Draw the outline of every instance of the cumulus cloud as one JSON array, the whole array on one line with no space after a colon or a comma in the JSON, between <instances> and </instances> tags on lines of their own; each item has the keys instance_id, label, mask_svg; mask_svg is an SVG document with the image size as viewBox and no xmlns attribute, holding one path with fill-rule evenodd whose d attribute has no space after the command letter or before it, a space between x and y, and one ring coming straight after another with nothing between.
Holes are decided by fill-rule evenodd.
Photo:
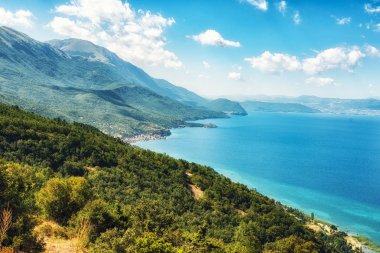
<instances>
[{"instance_id":1,"label":"cumulus cloud","mask_svg":"<svg viewBox=\"0 0 380 253\"><path fill-rule=\"evenodd\" d=\"M351 21L351 17L343 17L341 18L336 18L336 24L339 25L348 25Z\"/></svg>"},{"instance_id":2,"label":"cumulus cloud","mask_svg":"<svg viewBox=\"0 0 380 253\"><path fill-rule=\"evenodd\" d=\"M368 56L375 57L380 57L380 50L373 46L369 45L368 44L365 48L365 51Z\"/></svg>"},{"instance_id":3,"label":"cumulus cloud","mask_svg":"<svg viewBox=\"0 0 380 253\"><path fill-rule=\"evenodd\" d=\"M242 78L241 73L237 72L232 72L228 73L228 78L235 81L242 81Z\"/></svg>"},{"instance_id":4,"label":"cumulus cloud","mask_svg":"<svg viewBox=\"0 0 380 253\"><path fill-rule=\"evenodd\" d=\"M302 21L299 11L295 11L293 17L293 22L297 25L301 24Z\"/></svg>"},{"instance_id":5,"label":"cumulus cloud","mask_svg":"<svg viewBox=\"0 0 380 253\"><path fill-rule=\"evenodd\" d=\"M364 58L365 54L361 52L361 50L357 47L349 48L337 47L335 48L330 48L318 53L315 57L304 59L302 64L304 72L311 74L319 73L327 70L339 68L343 69L348 70L356 66L360 59Z\"/></svg>"},{"instance_id":6,"label":"cumulus cloud","mask_svg":"<svg viewBox=\"0 0 380 253\"><path fill-rule=\"evenodd\" d=\"M245 60L251 64L252 68L257 69L263 72L269 72L276 73L274 72L295 71L301 69L301 64L297 57L279 53L272 53L266 50L263 54L257 57L245 58Z\"/></svg>"},{"instance_id":7,"label":"cumulus cloud","mask_svg":"<svg viewBox=\"0 0 380 253\"><path fill-rule=\"evenodd\" d=\"M308 84L314 85L320 87L329 86L334 85L332 86L337 86L337 84L334 79L327 77L310 77L305 80L305 83Z\"/></svg>"},{"instance_id":8,"label":"cumulus cloud","mask_svg":"<svg viewBox=\"0 0 380 253\"><path fill-rule=\"evenodd\" d=\"M166 18L159 14L154 14L149 11L138 10L138 11L133 10L127 1L124 3L120 0L71 0L69 3L57 6L54 11L57 14L49 24L53 31L64 36L73 37L87 40L105 47L110 50L116 53L125 60L138 64L161 65L166 67L177 68L181 67L182 63L174 53L166 49L167 42L163 32L175 23L174 18Z\"/></svg>"},{"instance_id":9,"label":"cumulus cloud","mask_svg":"<svg viewBox=\"0 0 380 253\"><path fill-rule=\"evenodd\" d=\"M34 23L34 17L31 11L27 10L17 10L16 12L12 12L8 10L1 7L0 8L0 25L9 26L13 26L20 27L29 28L33 27Z\"/></svg>"},{"instance_id":10,"label":"cumulus cloud","mask_svg":"<svg viewBox=\"0 0 380 253\"><path fill-rule=\"evenodd\" d=\"M277 8L279 12L283 15L285 15L286 10L287 8L287 4L285 0L280 1L277 5Z\"/></svg>"},{"instance_id":11,"label":"cumulus cloud","mask_svg":"<svg viewBox=\"0 0 380 253\"><path fill-rule=\"evenodd\" d=\"M268 4L267 0L247 0L245 1L252 5L256 8L262 11L267 11L268 9Z\"/></svg>"},{"instance_id":12,"label":"cumulus cloud","mask_svg":"<svg viewBox=\"0 0 380 253\"><path fill-rule=\"evenodd\" d=\"M202 61L203 66L205 69L209 69L211 67L209 63L206 61Z\"/></svg>"},{"instance_id":13,"label":"cumulus cloud","mask_svg":"<svg viewBox=\"0 0 380 253\"><path fill-rule=\"evenodd\" d=\"M239 47L241 46L239 42L227 40L222 37L220 33L214 30L210 29L208 29L208 30L200 34L191 36L191 37L194 41L198 42L203 45L207 45L223 47Z\"/></svg>"},{"instance_id":14,"label":"cumulus cloud","mask_svg":"<svg viewBox=\"0 0 380 253\"><path fill-rule=\"evenodd\" d=\"M345 47L337 47L324 50L318 53L313 57L303 59L299 59L295 56L279 53L273 53L266 51L261 55L256 57L246 58L245 60L249 62L252 68L257 69L263 72L268 72L277 73L295 71L302 71L308 74L315 74L334 69L339 69L350 70L356 66L362 58L366 56L359 47L343 48Z\"/></svg>"},{"instance_id":15,"label":"cumulus cloud","mask_svg":"<svg viewBox=\"0 0 380 253\"><path fill-rule=\"evenodd\" d=\"M365 11L370 14L373 14L380 13L380 6L372 6L372 4L368 3L367 2L364 6Z\"/></svg>"}]
</instances>

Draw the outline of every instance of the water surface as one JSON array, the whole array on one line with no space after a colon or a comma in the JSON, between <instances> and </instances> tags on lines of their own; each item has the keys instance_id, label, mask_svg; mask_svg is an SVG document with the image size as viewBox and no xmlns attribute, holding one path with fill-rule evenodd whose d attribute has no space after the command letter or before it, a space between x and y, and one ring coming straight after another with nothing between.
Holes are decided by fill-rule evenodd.
<instances>
[{"instance_id":1,"label":"water surface","mask_svg":"<svg viewBox=\"0 0 380 253\"><path fill-rule=\"evenodd\" d=\"M219 126L215 129L195 128L172 129L172 135L166 140L158 140L136 143L141 147L191 161L211 166L219 172L235 180L246 184L262 193L278 200L285 204L298 208L308 213L313 212L317 218L333 222L348 232L367 236L380 245L380 117L319 114L252 113L248 116L226 119L206 120L201 122L210 122Z\"/></svg>"}]
</instances>

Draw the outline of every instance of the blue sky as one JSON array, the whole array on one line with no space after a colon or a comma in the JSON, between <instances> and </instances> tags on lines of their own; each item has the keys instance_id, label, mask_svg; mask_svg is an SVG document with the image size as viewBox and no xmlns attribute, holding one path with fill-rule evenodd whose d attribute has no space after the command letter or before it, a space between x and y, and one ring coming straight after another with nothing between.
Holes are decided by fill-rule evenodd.
<instances>
[{"instance_id":1,"label":"blue sky","mask_svg":"<svg viewBox=\"0 0 380 253\"><path fill-rule=\"evenodd\" d=\"M78 0L74 1L44 0L0 0L0 24L9 26L22 31L39 40L46 40L55 38L78 37L106 47L123 58L141 67L153 76L165 79L209 97L221 96L242 99L261 94L294 96L303 95L315 95L329 97L357 98L362 97L380 97L380 0L361 1L355 0L318 1L304 0L220 0L216 1L194 0L132 0L128 1L114 0Z\"/></svg>"}]
</instances>

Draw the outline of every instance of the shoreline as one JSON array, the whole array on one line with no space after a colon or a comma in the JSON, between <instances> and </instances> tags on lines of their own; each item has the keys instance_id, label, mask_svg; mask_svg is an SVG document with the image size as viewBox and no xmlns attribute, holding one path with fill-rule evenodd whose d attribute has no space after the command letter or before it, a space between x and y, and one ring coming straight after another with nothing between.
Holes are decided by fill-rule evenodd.
<instances>
[{"instance_id":1,"label":"shoreline","mask_svg":"<svg viewBox=\"0 0 380 253\"><path fill-rule=\"evenodd\" d=\"M187 127L191 128L195 127L208 128L217 128L218 126L212 123L202 123L190 122L186 122L186 125L182 125L175 128L167 129L163 129L162 131L154 133L150 133L140 134L128 137L121 138L123 142L131 144L144 141L159 140L163 140L172 135L171 130L172 129L183 128Z\"/></svg>"},{"instance_id":2,"label":"shoreline","mask_svg":"<svg viewBox=\"0 0 380 253\"><path fill-rule=\"evenodd\" d=\"M171 135L171 131L170 134L165 135L159 134L141 134L129 137L122 138L122 140L123 142L131 144L144 141L156 140L160 140L165 139L169 136Z\"/></svg>"},{"instance_id":3,"label":"shoreline","mask_svg":"<svg viewBox=\"0 0 380 253\"><path fill-rule=\"evenodd\" d=\"M352 231L348 231L343 229L339 229L338 226L335 226L333 221L327 222L323 220L316 220L315 226L321 227L322 231L326 232L325 229L331 232L330 227L335 227L337 232L342 232L347 235L345 238L347 242L355 248L359 247L366 253L373 253L380 252L380 245L363 235L356 233ZM154 140L161 140L165 139L171 135L170 129L169 134L165 136L156 135L156 134L139 135L138 138L133 138L134 141L129 143L134 143L147 141ZM208 128L204 126L208 124L197 124L196 128L197 127L202 127ZM309 216L305 212L297 208L301 212L306 216ZM178 128L191 127L195 127L188 125L180 127ZM270 198L272 198L271 195L262 194ZM229 175L225 175L226 177L231 178ZM279 201L282 205L287 206L283 204ZM177 129L176 127L171 129ZM219 173L223 175L223 173L217 172ZM304 224L307 225L309 222ZM136 146L138 145L133 144ZM319 112L322 113L324 112ZM357 115L360 116L362 115ZM200 126L199 125L204 125Z\"/></svg>"}]
</instances>

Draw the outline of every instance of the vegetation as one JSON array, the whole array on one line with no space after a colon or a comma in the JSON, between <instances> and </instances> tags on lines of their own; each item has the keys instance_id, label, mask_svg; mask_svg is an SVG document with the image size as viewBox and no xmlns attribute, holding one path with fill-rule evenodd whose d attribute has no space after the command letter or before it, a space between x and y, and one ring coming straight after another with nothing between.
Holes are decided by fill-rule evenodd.
<instances>
[{"instance_id":1,"label":"vegetation","mask_svg":"<svg viewBox=\"0 0 380 253\"><path fill-rule=\"evenodd\" d=\"M361 243L365 245L370 249L376 252L380 252L380 246L375 244L375 243L368 239L368 238L361 236L354 236L354 238L358 240Z\"/></svg>"},{"instance_id":2,"label":"vegetation","mask_svg":"<svg viewBox=\"0 0 380 253\"><path fill-rule=\"evenodd\" d=\"M59 236L77 239L77 248L93 252L200 252L296 252L347 253L354 252L344 239L345 234L340 232L330 235L314 232L306 227L306 216L250 189L243 185L235 183L210 168L130 146L99 131L93 127L77 123L70 124L58 119L52 120L5 105L0 104L0 210L12 210L12 222L1 245L26 252L40 252L44 246L42 234ZM203 192L203 198L195 199L192 195L191 184Z\"/></svg>"},{"instance_id":3,"label":"vegetation","mask_svg":"<svg viewBox=\"0 0 380 253\"><path fill-rule=\"evenodd\" d=\"M222 111L228 114L235 115L239 115L243 116L247 115L247 113L245 109L237 102L234 102L227 99L222 98L218 98L220 99L217 99L210 101L206 104L206 108L216 111Z\"/></svg>"},{"instance_id":4,"label":"vegetation","mask_svg":"<svg viewBox=\"0 0 380 253\"><path fill-rule=\"evenodd\" d=\"M0 27L0 102L18 105L27 110L52 118L58 117L71 122L80 122L94 126L106 133L120 137L128 137L140 134L154 134L163 135L167 134L167 129L185 125L186 121L209 118L227 117L222 111L231 111L229 104L233 104L238 109L242 109L239 104L226 100L227 109L220 106L216 112L213 107L207 108L208 100L202 98L195 94L166 82L159 82L151 77L142 70L131 64L122 60L116 55L105 49L86 41L70 40L50 42L55 46L74 49L66 53L46 43L36 41L24 34L7 27ZM104 62L92 59L92 53L99 55ZM69 42L80 43L77 51L75 45L65 46Z\"/></svg>"}]
</instances>

